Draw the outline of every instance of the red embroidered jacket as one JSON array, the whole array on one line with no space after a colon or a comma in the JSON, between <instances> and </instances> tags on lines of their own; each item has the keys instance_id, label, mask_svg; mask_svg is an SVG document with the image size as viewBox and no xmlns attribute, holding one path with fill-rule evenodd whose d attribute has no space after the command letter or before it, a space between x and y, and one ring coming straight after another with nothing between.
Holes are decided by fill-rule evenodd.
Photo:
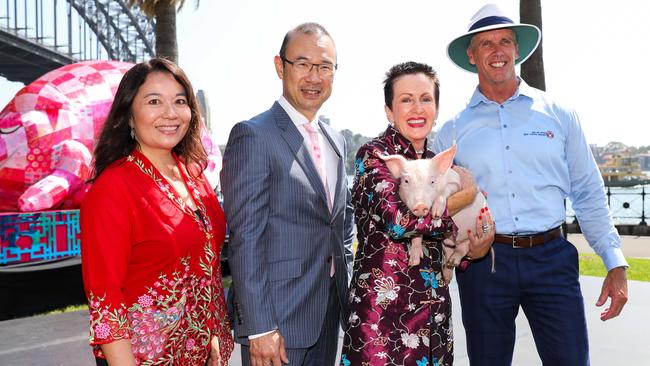
<instances>
[{"instance_id":1,"label":"red embroidered jacket","mask_svg":"<svg viewBox=\"0 0 650 366\"><path fill-rule=\"evenodd\" d=\"M202 365L209 355L211 337L218 336L222 365L226 365L233 346L226 310L220 270L219 253L225 237L225 218L215 195L205 178L196 180L183 175L187 187L198 208L197 214L186 206L175 191L141 152L134 151L130 156L109 166L96 181L82 202L81 215L82 271L90 312L90 341L97 357L103 357L99 345L122 339L129 339L138 364ZM182 163L177 159L180 170L184 171Z\"/></svg>"}]
</instances>

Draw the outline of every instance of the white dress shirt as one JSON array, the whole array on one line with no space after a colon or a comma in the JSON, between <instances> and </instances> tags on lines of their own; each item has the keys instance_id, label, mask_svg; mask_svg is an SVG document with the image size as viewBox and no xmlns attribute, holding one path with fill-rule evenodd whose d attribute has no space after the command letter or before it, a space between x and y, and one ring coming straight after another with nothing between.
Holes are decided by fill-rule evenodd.
<instances>
[{"instance_id":1,"label":"white dress shirt","mask_svg":"<svg viewBox=\"0 0 650 366\"><path fill-rule=\"evenodd\" d=\"M307 131L301 126L304 124L309 124L317 131L320 145L323 152L321 162L324 166L319 168L324 169L327 177L329 192L331 199L334 199L335 188L338 177L337 174L337 167L338 157L335 151L319 126L317 116L313 121L309 121L304 115L299 112L282 96L277 100L281 107L285 110L289 117L296 126L308 145L311 141Z\"/></svg>"}]
</instances>

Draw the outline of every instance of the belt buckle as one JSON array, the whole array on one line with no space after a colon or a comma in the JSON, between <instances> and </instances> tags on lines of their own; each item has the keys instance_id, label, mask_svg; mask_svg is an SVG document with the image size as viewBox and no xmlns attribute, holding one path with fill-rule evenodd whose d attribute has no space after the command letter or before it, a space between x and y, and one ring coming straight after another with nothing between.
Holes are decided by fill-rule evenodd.
<instances>
[{"instance_id":1,"label":"belt buckle","mask_svg":"<svg viewBox=\"0 0 650 366\"><path fill-rule=\"evenodd\" d=\"M523 248L517 245L516 244L517 236L514 235L510 238L512 238L512 248L516 249L520 249Z\"/></svg>"},{"instance_id":2,"label":"belt buckle","mask_svg":"<svg viewBox=\"0 0 650 366\"><path fill-rule=\"evenodd\" d=\"M512 248L516 249L520 249L529 248L533 247L533 236L528 236L527 238L529 241L529 245L528 247L524 246L520 246L516 244L517 239L521 238L525 238L524 237L512 236Z\"/></svg>"}]
</instances>

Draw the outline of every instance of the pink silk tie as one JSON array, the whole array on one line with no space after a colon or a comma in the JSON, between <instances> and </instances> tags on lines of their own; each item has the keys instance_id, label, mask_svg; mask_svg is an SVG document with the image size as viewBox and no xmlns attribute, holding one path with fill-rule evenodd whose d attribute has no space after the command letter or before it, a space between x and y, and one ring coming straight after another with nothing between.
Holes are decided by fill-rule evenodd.
<instances>
[{"instance_id":1,"label":"pink silk tie","mask_svg":"<svg viewBox=\"0 0 650 366\"><path fill-rule=\"evenodd\" d=\"M308 134L310 139L311 153L312 158L321 177L326 194L327 201L329 210L332 211L332 202L328 183L322 156L322 151L320 147L319 138L318 134L314 127L307 123L303 125ZM333 255L331 259L330 277L333 277L335 273L335 268Z\"/></svg>"},{"instance_id":2,"label":"pink silk tie","mask_svg":"<svg viewBox=\"0 0 650 366\"><path fill-rule=\"evenodd\" d=\"M311 155L321 178L323 185L325 189L328 206L331 212L332 206L332 201L324 165L323 162L322 151L320 146L318 133L312 125L308 123L303 125L308 134L310 138L311 151Z\"/></svg>"}]
</instances>

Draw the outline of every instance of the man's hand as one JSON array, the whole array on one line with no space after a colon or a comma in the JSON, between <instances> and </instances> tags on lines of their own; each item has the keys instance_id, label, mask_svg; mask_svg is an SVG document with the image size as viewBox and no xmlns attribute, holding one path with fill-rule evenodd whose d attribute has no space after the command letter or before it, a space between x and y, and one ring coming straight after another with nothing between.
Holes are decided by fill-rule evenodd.
<instances>
[{"instance_id":1,"label":"man's hand","mask_svg":"<svg viewBox=\"0 0 650 366\"><path fill-rule=\"evenodd\" d=\"M452 169L460 175L460 190L449 197L447 201L447 207L449 215L452 216L465 207L473 202L478 191L478 188L473 176L468 170L458 166L453 166Z\"/></svg>"},{"instance_id":2,"label":"man's hand","mask_svg":"<svg viewBox=\"0 0 650 366\"><path fill-rule=\"evenodd\" d=\"M252 366L267 366L271 365L276 366L280 366L284 363L287 364L289 363L284 344L284 339L278 330L271 333L249 341L249 349Z\"/></svg>"},{"instance_id":3,"label":"man's hand","mask_svg":"<svg viewBox=\"0 0 650 366\"><path fill-rule=\"evenodd\" d=\"M483 210L482 208L481 216L477 217L475 229L474 231L468 230L469 241L470 241L469 249L467 256L473 259L483 258L488 253L492 246L495 234L495 225L491 215L487 207ZM487 233L482 229L487 227Z\"/></svg>"},{"instance_id":4,"label":"man's hand","mask_svg":"<svg viewBox=\"0 0 650 366\"><path fill-rule=\"evenodd\" d=\"M455 164L452 168L455 172L459 174L460 180L461 190L469 190L475 194L478 193L478 188L472 173L468 170Z\"/></svg>"},{"instance_id":5,"label":"man's hand","mask_svg":"<svg viewBox=\"0 0 650 366\"><path fill-rule=\"evenodd\" d=\"M608 298L611 298L610 306L603 311L600 316L601 321L605 321L618 316L621 312L628 299L628 295L626 271L626 267L618 267L610 270L607 275L603 283L601 293L596 304L599 307L605 304Z\"/></svg>"}]
</instances>

